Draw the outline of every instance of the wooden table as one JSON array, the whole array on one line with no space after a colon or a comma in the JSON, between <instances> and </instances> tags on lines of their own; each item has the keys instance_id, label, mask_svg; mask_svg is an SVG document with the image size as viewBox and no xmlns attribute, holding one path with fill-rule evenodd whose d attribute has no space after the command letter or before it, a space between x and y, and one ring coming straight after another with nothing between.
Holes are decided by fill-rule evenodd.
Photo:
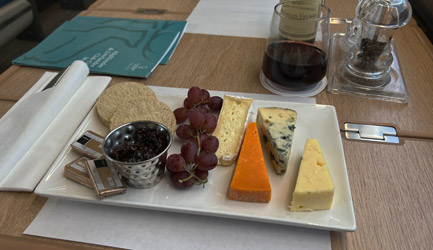
<instances>
[{"instance_id":1,"label":"wooden table","mask_svg":"<svg viewBox=\"0 0 433 250\"><path fill-rule=\"evenodd\" d=\"M317 103L334 105L341 125L347 121L358 121L375 124L394 124L400 136L404 137L401 144L396 145L343 140L345 154L357 221L357 231L348 233L331 232L332 249L430 249L433 244L433 128L433 46L413 20L408 25L397 31L394 37L400 62L410 99L409 104L399 104L332 94L322 91L317 97ZM150 85L188 88L195 85L207 89L270 94L262 86L258 80L264 48L266 44L266 39L217 36L185 33L168 65L158 66L149 79L138 79L114 76L111 84L127 81L137 81ZM12 244L37 244L57 249L66 247L73 248L101 248L100 246L35 237L22 234L43 206L47 199L30 193L10 192L0 192L0 243ZM186 20L198 1L194 0L173 1L169 0L124 0L120 8L115 0L100 0L79 15L158 19ZM13 66L0 76L0 115L4 114L43 74L46 70L36 68ZM353 17L357 0L345 1L328 0L327 4L331 10L331 16L349 18ZM148 15L136 13L136 8L157 8L169 10L165 15ZM334 25L332 31L344 31L344 26Z\"/></svg>"}]
</instances>

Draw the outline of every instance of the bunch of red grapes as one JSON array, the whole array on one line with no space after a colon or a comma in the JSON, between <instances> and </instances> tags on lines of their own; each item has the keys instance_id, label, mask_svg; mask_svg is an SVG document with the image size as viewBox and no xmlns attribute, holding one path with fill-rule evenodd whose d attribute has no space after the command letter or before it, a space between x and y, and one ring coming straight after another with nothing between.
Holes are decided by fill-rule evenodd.
<instances>
[{"instance_id":1,"label":"bunch of red grapes","mask_svg":"<svg viewBox=\"0 0 433 250\"><path fill-rule=\"evenodd\" d=\"M217 96L211 96L207 90L196 87L191 87L188 91L187 98L184 100L183 107L174 110L177 124L182 124L177 127L176 134L179 138L185 141L182 145L180 154L173 154L168 157L166 163L166 167L170 174L170 181L176 188L185 189L197 185L203 185L207 182L209 171L215 168L218 162L217 156L215 154L219 146L219 142L217 138L211 135L215 129L217 124L217 117L211 112L217 112L221 110L223 99ZM190 124L183 123L188 120Z\"/></svg>"}]
</instances>

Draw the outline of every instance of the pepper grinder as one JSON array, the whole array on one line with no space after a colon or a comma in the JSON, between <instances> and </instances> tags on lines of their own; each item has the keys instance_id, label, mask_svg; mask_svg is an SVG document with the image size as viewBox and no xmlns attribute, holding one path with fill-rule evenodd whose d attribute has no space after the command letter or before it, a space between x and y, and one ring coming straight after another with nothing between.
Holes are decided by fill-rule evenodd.
<instances>
[{"instance_id":1,"label":"pepper grinder","mask_svg":"<svg viewBox=\"0 0 433 250\"><path fill-rule=\"evenodd\" d=\"M391 79L390 72L393 59L391 44L393 34L399 28L407 24L411 18L412 12L410 4L405 0L361 0L356 7L356 16L353 21L348 27L346 31L346 53L344 72L344 77L357 84L372 87L380 87L390 83Z\"/></svg>"}]
</instances>

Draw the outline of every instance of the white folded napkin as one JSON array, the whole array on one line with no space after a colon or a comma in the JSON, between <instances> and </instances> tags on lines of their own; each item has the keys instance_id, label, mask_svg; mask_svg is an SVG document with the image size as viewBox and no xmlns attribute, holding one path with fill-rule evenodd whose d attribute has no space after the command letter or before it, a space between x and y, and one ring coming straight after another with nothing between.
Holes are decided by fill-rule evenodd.
<instances>
[{"instance_id":1,"label":"white folded napkin","mask_svg":"<svg viewBox=\"0 0 433 250\"><path fill-rule=\"evenodd\" d=\"M21 191L33 191L36 186L49 168L65 144L93 106L97 98L107 86L111 79L110 77L88 77L89 71L87 64L81 61L75 61L65 73L57 85L44 91L40 92L56 74L46 72L39 81L4 115L0 121L0 190Z\"/></svg>"}]
</instances>

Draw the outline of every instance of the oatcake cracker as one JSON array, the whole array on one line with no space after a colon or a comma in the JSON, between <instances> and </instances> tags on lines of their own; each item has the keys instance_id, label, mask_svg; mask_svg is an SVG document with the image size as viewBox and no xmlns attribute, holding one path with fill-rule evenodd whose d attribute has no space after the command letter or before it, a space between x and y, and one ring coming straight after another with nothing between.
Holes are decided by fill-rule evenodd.
<instances>
[{"instance_id":1,"label":"oatcake cracker","mask_svg":"<svg viewBox=\"0 0 433 250\"><path fill-rule=\"evenodd\" d=\"M158 122L164 124L174 135L176 128L176 120L172 110L164 103L157 100L152 101L146 100L140 99L142 100L136 100L133 105L129 105L119 106L117 110L112 117L109 128L112 130L123 124L135 121L144 120L148 120Z\"/></svg>"},{"instance_id":2,"label":"oatcake cracker","mask_svg":"<svg viewBox=\"0 0 433 250\"><path fill-rule=\"evenodd\" d=\"M148 102L152 102L157 101L156 96L152 89L151 89L144 84L136 82L123 82L110 87L104 91L98 99L96 103L96 109L99 116L101 120L106 126L110 127L110 121L112 117L118 108L119 107L129 107L133 106L136 100L144 100Z\"/></svg>"}]
</instances>

